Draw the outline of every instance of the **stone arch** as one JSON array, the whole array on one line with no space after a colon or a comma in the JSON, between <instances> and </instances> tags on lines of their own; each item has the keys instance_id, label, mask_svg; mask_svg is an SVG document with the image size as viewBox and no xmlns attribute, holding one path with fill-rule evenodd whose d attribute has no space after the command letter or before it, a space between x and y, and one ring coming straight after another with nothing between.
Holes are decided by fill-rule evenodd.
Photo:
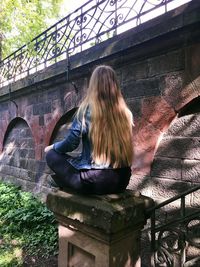
<instances>
[{"instance_id":1,"label":"stone arch","mask_svg":"<svg viewBox=\"0 0 200 267\"><path fill-rule=\"evenodd\" d=\"M181 108L178 113L173 119L169 125L165 130L159 143L152 163L150 173L141 179L134 188L140 189L143 194L151 197L158 203L182 193L200 183L200 96L194 98ZM175 218L180 216L180 210L181 202L177 200L161 209L156 213L157 219L164 218L163 222L173 220ZM188 214L192 213L199 206L200 200L199 192L195 192L187 197L185 203ZM146 248L149 241L145 232L142 238L143 248L142 255L148 255ZM194 246L194 251L191 250L192 254L200 255Z\"/></svg>"},{"instance_id":2,"label":"stone arch","mask_svg":"<svg viewBox=\"0 0 200 267\"><path fill-rule=\"evenodd\" d=\"M44 146L51 144L55 137L55 135L61 125L65 124L65 119L67 123L71 115L72 117L73 115L78 108L77 102L79 102L75 99L78 97L73 95L75 94L71 93L68 92L62 96L63 100L62 99L63 103L57 102L55 105L54 110L52 113L46 114L45 119L45 129L48 129L44 131Z\"/></svg>"},{"instance_id":3,"label":"stone arch","mask_svg":"<svg viewBox=\"0 0 200 267\"><path fill-rule=\"evenodd\" d=\"M35 157L35 145L32 133L30 128L26 121L20 117L17 117L11 121L8 126L4 136L3 143L3 147L1 157L1 164L0 166L2 179L8 181L19 184L27 188L28 184L34 183L35 179L36 164Z\"/></svg>"},{"instance_id":4,"label":"stone arch","mask_svg":"<svg viewBox=\"0 0 200 267\"><path fill-rule=\"evenodd\" d=\"M61 117L57 122L53 130L52 134L50 138L50 144L54 143L53 142L61 140L63 138L66 131L69 127L75 114L75 113L77 110L76 108L72 108L74 109L70 110L62 116Z\"/></svg>"},{"instance_id":5,"label":"stone arch","mask_svg":"<svg viewBox=\"0 0 200 267\"><path fill-rule=\"evenodd\" d=\"M70 126L75 114L77 110L77 108L74 108L72 109L66 113L60 118L55 126L50 139L50 144L51 144L58 141L62 140L65 136L67 131ZM80 145L76 150L71 153L68 153L74 156L78 154L81 148L81 143Z\"/></svg>"},{"instance_id":6,"label":"stone arch","mask_svg":"<svg viewBox=\"0 0 200 267\"><path fill-rule=\"evenodd\" d=\"M31 133L31 130L28 124L23 118L19 117L15 117L15 118L11 120L7 126L7 128L4 135L3 140L3 150L4 148L4 147L9 135L11 134L9 133L13 130L12 129L16 127L16 125L20 123L20 124L23 123L27 125L27 128L29 128Z\"/></svg>"},{"instance_id":7,"label":"stone arch","mask_svg":"<svg viewBox=\"0 0 200 267\"><path fill-rule=\"evenodd\" d=\"M200 97L196 97L181 109L176 117L172 122L167 130L163 135L155 155L151 168L150 176L155 180L157 184L163 184L165 188L162 190L157 186L157 191L155 190L154 194L158 199L165 191L165 197L169 191L170 196L182 192L190 187L200 183Z\"/></svg>"},{"instance_id":8,"label":"stone arch","mask_svg":"<svg viewBox=\"0 0 200 267\"><path fill-rule=\"evenodd\" d=\"M130 187L139 190L144 194L153 198L158 201L162 201L174 196L200 183L200 114L200 96L194 98L180 109L176 116L170 116L170 120L166 120L169 122L164 127L160 128L160 134L155 131L151 130L152 124L145 122L145 133L147 133L136 146L140 148L139 144L143 142L145 146L145 140L147 140L150 135L154 136L158 141L156 145L154 153L150 153L151 158L146 160L150 165L149 171L145 173L140 172L133 168L133 176L131 180ZM149 150L145 150L142 156L148 155ZM137 127L138 134L137 138L142 137ZM195 197L194 199L199 201L199 198ZM143 158L141 163L145 163ZM169 113L165 112L166 116ZM136 122L136 128L137 126L137 120Z\"/></svg>"}]
</instances>

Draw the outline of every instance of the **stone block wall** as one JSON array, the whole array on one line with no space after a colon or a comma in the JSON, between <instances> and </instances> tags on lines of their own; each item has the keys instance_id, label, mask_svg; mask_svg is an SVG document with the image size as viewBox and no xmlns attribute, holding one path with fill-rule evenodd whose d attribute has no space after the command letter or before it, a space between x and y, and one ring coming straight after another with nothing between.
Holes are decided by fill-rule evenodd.
<instances>
[{"instance_id":1,"label":"stone block wall","mask_svg":"<svg viewBox=\"0 0 200 267\"><path fill-rule=\"evenodd\" d=\"M196 103L191 103L191 109L190 114L182 114L182 116L177 118L173 120L168 130L164 133L157 150L152 164L150 176L161 179L168 180L175 183L178 181L182 181L182 184L188 184L188 187L193 186L200 181L200 98L198 98L198 112L195 108ZM184 186L182 189L180 187L180 194L183 190Z\"/></svg>"},{"instance_id":2,"label":"stone block wall","mask_svg":"<svg viewBox=\"0 0 200 267\"><path fill-rule=\"evenodd\" d=\"M91 72L96 65L103 64L109 64L116 70L123 94L134 116L135 123L134 132L134 141L135 157L132 167L133 173L129 188L139 191L160 201L183 191L194 184L200 182L199 177L199 116L200 72L200 21L199 16L200 4L193 0L192 2L133 29L112 38L70 58L70 64L69 79L67 79L67 70L68 62L62 61L12 84L0 89L0 178L7 181L11 180L22 185L29 190L40 192L48 192L47 180L50 173L45 163L44 147L64 136L75 111L84 95ZM193 110L190 114L184 113L184 108L192 105ZM11 157L8 153L14 139L15 148ZM27 144L24 148L22 144Z\"/></svg>"},{"instance_id":3,"label":"stone block wall","mask_svg":"<svg viewBox=\"0 0 200 267\"><path fill-rule=\"evenodd\" d=\"M77 106L76 102L80 96L74 95L74 88L66 82L57 88L54 83L50 83L48 89L41 90L32 90L31 93L17 97L12 101L6 101L0 104L0 110L1 114L0 123L1 131L0 142L2 151L0 157L0 176L2 180L15 183L22 186L26 190L37 192L42 192L46 195L48 191L48 177L51 172L50 171L46 164L44 152L44 147L53 142L60 140L64 137L74 115ZM74 152L73 155L78 152Z\"/></svg>"},{"instance_id":4,"label":"stone block wall","mask_svg":"<svg viewBox=\"0 0 200 267\"><path fill-rule=\"evenodd\" d=\"M2 165L1 172L12 177L16 175L23 179L29 177L31 181L33 178L33 173L32 173L35 169L35 158L34 141L30 129L25 121L21 119L15 119L12 124L12 128L10 124L10 129L8 129L3 148L3 152L4 156L2 158Z\"/></svg>"}]
</instances>

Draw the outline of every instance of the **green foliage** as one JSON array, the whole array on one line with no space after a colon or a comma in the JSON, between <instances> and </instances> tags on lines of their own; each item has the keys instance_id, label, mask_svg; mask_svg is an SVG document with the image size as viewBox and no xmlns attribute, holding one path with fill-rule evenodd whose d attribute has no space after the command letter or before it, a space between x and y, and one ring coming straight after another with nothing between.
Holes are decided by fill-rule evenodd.
<instances>
[{"instance_id":1,"label":"green foliage","mask_svg":"<svg viewBox=\"0 0 200 267\"><path fill-rule=\"evenodd\" d=\"M7 246L2 246L2 247L0 251L0 266L3 267L11 267L24 266L22 265L23 263L22 258L18 256L22 253L18 247L17 248L6 245Z\"/></svg>"},{"instance_id":2,"label":"green foliage","mask_svg":"<svg viewBox=\"0 0 200 267\"><path fill-rule=\"evenodd\" d=\"M16 257L12 256L18 253L19 255L19 250L25 251L30 255L35 255L39 254L46 258L50 255L57 253L57 242L58 238L57 233L57 225L53 213L47 209L46 205L42 203L30 193L24 192L14 185L6 184L0 182L0 253L0 266L14 266L18 266L16 263L13 265L11 263L16 261ZM11 246L14 240L15 247ZM5 260L10 258L10 263ZM19 260L18 264L20 264Z\"/></svg>"},{"instance_id":3,"label":"green foliage","mask_svg":"<svg viewBox=\"0 0 200 267\"><path fill-rule=\"evenodd\" d=\"M2 58L7 56L25 44L29 42L47 28L58 20L61 7L63 0L6 0L1 0L0 11L0 48L2 51Z\"/></svg>"}]
</instances>

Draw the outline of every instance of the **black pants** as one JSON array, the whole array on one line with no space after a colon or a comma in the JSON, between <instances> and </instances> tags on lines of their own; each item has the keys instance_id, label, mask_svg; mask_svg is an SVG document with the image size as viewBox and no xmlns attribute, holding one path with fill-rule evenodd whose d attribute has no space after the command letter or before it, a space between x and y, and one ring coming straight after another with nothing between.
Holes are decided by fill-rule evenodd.
<instances>
[{"instance_id":1,"label":"black pants","mask_svg":"<svg viewBox=\"0 0 200 267\"><path fill-rule=\"evenodd\" d=\"M57 185L62 188L69 188L74 190L79 193L90 194L106 194L119 193L125 190L129 182L131 174L131 170L129 167L125 168L111 169L100 169L82 170L78 170L73 167L67 160L69 156L65 154L60 154L53 150L50 150L46 156L46 160L48 165L56 174L52 176Z\"/></svg>"}]
</instances>

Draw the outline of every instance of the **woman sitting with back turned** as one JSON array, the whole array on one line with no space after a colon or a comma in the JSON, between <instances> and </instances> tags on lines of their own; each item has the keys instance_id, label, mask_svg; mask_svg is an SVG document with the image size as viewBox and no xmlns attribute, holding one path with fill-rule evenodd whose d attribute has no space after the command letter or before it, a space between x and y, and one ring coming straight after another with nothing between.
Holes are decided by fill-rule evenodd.
<instances>
[{"instance_id":1,"label":"woman sitting with back turned","mask_svg":"<svg viewBox=\"0 0 200 267\"><path fill-rule=\"evenodd\" d=\"M102 65L97 67L93 72L89 82L89 86L86 97L81 104L64 140L56 143L45 148L47 165L55 172L53 178L57 185L62 188L68 187L80 193L93 194L104 194L119 193L126 189L129 182L131 174L131 165L133 158L132 133L133 120L131 111L128 108L123 98L118 84L116 75L114 71L111 67ZM81 156L74 158L66 154L78 147L82 138L82 151Z\"/></svg>"}]
</instances>

